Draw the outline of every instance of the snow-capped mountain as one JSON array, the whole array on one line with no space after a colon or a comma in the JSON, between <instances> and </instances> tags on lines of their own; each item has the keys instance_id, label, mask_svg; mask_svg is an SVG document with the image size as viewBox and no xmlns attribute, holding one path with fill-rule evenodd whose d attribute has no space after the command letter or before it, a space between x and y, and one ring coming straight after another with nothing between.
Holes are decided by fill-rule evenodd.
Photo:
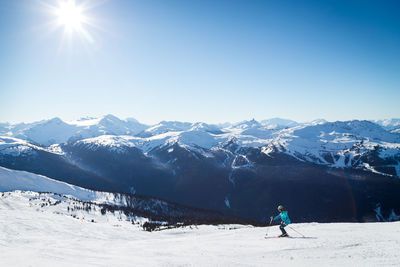
<instances>
[{"instance_id":1,"label":"snow-capped mountain","mask_svg":"<svg viewBox=\"0 0 400 267\"><path fill-rule=\"evenodd\" d=\"M80 130L72 137L76 140L78 139L94 137L107 134L112 135L133 135L137 134L141 132L149 126L142 124L133 118L129 118L125 120L121 120L113 115L107 115L101 118L93 119L82 119L75 121L71 121L70 123L80 128Z\"/></svg>"},{"instance_id":2,"label":"snow-capped mountain","mask_svg":"<svg viewBox=\"0 0 400 267\"><path fill-rule=\"evenodd\" d=\"M249 121L244 121L233 125L230 127L225 129L228 134L232 136L248 136L257 138L266 139L270 138L272 133L276 132L275 131L257 121L253 119Z\"/></svg>"},{"instance_id":3,"label":"snow-capped mountain","mask_svg":"<svg viewBox=\"0 0 400 267\"><path fill-rule=\"evenodd\" d=\"M112 115L107 115L99 118L85 118L74 121L65 122L58 118L31 123L7 124L0 125L0 135L5 136L13 137L29 141L40 145L47 146L54 144L66 143L69 140L79 140L79 139L95 137L107 134L116 135L134 135L146 129L148 126L140 123L136 120L132 118L122 120Z\"/></svg>"},{"instance_id":4,"label":"snow-capped mountain","mask_svg":"<svg viewBox=\"0 0 400 267\"><path fill-rule=\"evenodd\" d=\"M396 119L392 118L394 119L376 120L371 121L380 125L385 129L392 132L396 133L400 133L400 119Z\"/></svg>"},{"instance_id":5,"label":"snow-capped mountain","mask_svg":"<svg viewBox=\"0 0 400 267\"><path fill-rule=\"evenodd\" d=\"M279 149L285 150L285 152L298 158L304 160L333 167L359 167L373 171L400 177L400 136L386 131L376 124L366 121L351 121L347 122L339 122L319 124L310 126L305 126L295 127L281 131L278 137L271 142ZM375 156L375 159L370 158Z\"/></svg>"},{"instance_id":6,"label":"snow-capped mountain","mask_svg":"<svg viewBox=\"0 0 400 267\"><path fill-rule=\"evenodd\" d=\"M271 118L273 119L262 120L261 123L262 124L271 129L282 128L287 128L294 127L300 125L300 124L295 121L286 119L276 118Z\"/></svg>"},{"instance_id":7,"label":"snow-capped mountain","mask_svg":"<svg viewBox=\"0 0 400 267\"><path fill-rule=\"evenodd\" d=\"M232 141L240 147L248 147L261 148L265 151L277 150L291 155L299 159L334 167L359 167L375 172L374 165L361 158L377 150L377 155L380 159L389 161L386 165L381 167L393 170L388 172L380 170L382 173L399 176L398 160L400 137L396 134L386 131L376 124L365 121L354 121L329 123L325 121L320 121L292 127L286 127L296 122L286 120L274 119L260 123L254 120L237 123L225 128L202 123L162 122L151 127L147 127L132 119L123 121L111 115L96 119L83 119L73 122L66 123L57 118L28 125L19 125L11 126L4 123L3 130L7 136L16 136L20 140L3 137L2 146L3 154L15 147L14 153L20 153L37 144L35 148L51 150L60 152L58 144L76 140L80 143L90 144L94 147L98 146L111 147L115 150L126 147L135 147L146 153L152 149L176 143L194 150L201 151L220 148ZM269 123L286 125L284 129L273 126ZM37 147L41 145L47 146L51 144L56 144L50 148Z\"/></svg>"},{"instance_id":8,"label":"snow-capped mountain","mask_svg":"<svg viewBox=\"0 0 400 267\"><path fill-rule=\"evenodd\" d=\"M324 119L320 119L322 118L313 120L310 122L302 123L305 125L317 125L326 123L329 122Z\"/></svg>"},{"instance_id":9,"label":"snow-capped mountain","mask_svg":"<svg viewBox=\"0 0 400 267\"><path fill-rule=\"evenodd\" d=\"M9 132L9 130L10 124L8 123L0 123L0 132L4 134L5 133Z\"/></svg>"},{"instance_id":10,"label":"snow-capped mountain","mask_svg":"<svg viewBox=\"0 0 400 267\"><path fill-rule=\"evenodd\" d=\"M57 118L52 119L43 121L37 123L33 123L32 125L19 128L18 126L15 132L13 128L10 129L12 136L17 138L27 140L39 144L47 146L52 144L56 144L65 142L79 130L75 125L71 125L62 121L61 119Z\"/></svg>"},{"instance_id":11,"label":"snow-capped mountain","mask_svg":"<svg viewBox=\"0 0 400 267\"><path fill-rule=\"evenodd\" d=\"M293 127L274 131L265 127L257 121L253 120L239 123L223 129L218 132L215 127L211 127L205 124L185 125L185 128L176 128L172 131L163 131L159 134L154 133L149 137L114 136L110 135L80 140L77 144L85 143L94 147L109 147L117 151L121 151L126 147L134 147L146 153L153 149L170 145L175 143L212 158L212 152L220 150L229 142L234 143L239 147L250 147L262 149L267 155L271 151L279 151L292 156L297 159L327 166L345 168L359 168L388 175L400 176L400 136L384 130L380 126L368 121L356 121L325 123Z\"/></svg>"},{"instance_id":12,"label":"snow-capped mountain","mask_svg":"<svg viewBox=\"0 0 400 267\"><path fill-rule=\"evenodd\" d=\"M160 123L150 127L145 130L138 135L141 137L149 137L166 133L171 132L176 132L183 131L187 130L191 128L192 124L188 122L168 121L162 121Z\"/></svg>"},{"instance_id":13,"label":"snow-capped mountain","mask_svg":"<svg viewBox=\"0 0 400 267\"><path fill-rule=\"evenodd\" d=\"M23 170L49 176L62 181L92 189L127 193L134 192L144 195L154 196L191 206L222 211L262 221L265 204L278 199L282 192L290 196L286 201L298 208L302 221L318 220L323 221L358 221L373 220L372 212L379 203L386 210L399 207L394 201L400 182L400 136L370 121L329 122L321 120L287 126L293 122L275 119L269 122L280 126L253 120L222 126L203 123L171 122L164 121L148 127L136 134L127 131L129 123L138 124L133 120L119 121L110 115L100 119L86 119L65 124L97 134L88 138L75 134L66 141L48 146L32 142L28 138L20 139L8 135L0 137L0 165L9 168ZM346 209L332 214L324 211L319 211L315 214L308 214L304 207L299 205L299 199L318 210L320 206L303 193L312 190L326 200L331 209L336 210L352 196L356 197L359 208L356 213ZM113 132L101 135L102 130L112 128ZM293 193L294 186L298 189Z\"/></svg>"}]
</instances>

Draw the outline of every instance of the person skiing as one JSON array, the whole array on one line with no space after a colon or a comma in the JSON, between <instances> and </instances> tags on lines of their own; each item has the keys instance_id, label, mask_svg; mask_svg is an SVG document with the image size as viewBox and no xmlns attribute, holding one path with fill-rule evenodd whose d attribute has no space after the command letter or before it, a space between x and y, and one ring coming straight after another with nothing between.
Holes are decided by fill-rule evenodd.
<instances>
[{"instance_id":1,"label":"person skiing","mask_svg":"<svg viewBox=\"0 0 400 267\"><path fill-rule=\"evenodd\" d=\"M281 205L280 206L279 204L278 209L280 213L275 218L272 216L271 215L271 220L276 220L281 219L280 229L282 233L279 237L288 237L288 235L284 228L289 224L291 223L290 219L289 218L287 210Z\"/></svg>"}]
</instances>

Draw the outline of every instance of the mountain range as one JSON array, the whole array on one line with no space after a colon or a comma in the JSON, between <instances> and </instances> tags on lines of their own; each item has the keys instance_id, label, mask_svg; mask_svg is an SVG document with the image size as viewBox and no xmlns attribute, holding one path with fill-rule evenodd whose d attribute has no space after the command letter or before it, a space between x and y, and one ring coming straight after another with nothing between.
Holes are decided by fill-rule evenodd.
<instances>
[{"instance_id":1,"label":"mountain range","mask_svg":"<svg viewBox=\"0 0 400 267\"><path fill-rule=\"evenodd\" d=\"M400 120L362 121L357 120L329 122L321 119L306 124L278 118L260 121L254 120L216 125L199 122L195 123L172 121L163 121L154 125L145 125L134 119L121 120L112 114L99 118L87 118L69 122L56 118L33 123L10 124L0 123L0 166L12 169L21 170L43 175L89 189L150 196L187 205L221 212L262 221L274 212L278 203L287 206L296 221L375 221L378 206L384 217L400 211Z\"/></svg>"}]
</instances>

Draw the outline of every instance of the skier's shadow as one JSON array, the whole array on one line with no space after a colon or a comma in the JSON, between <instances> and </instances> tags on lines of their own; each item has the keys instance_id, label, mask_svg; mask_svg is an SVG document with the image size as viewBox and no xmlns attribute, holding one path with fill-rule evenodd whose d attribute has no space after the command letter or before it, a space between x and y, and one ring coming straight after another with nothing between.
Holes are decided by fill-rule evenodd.
<instances>
[{"instance_id":1,"label":"skier's shadow","mask_svg":"<svg viewBox=\"0 0 400 267\"><path fill-rule=\"evenodd\" d=\"M289 236L289 238L296 239L318 239L316 237L310 236Z\"/></svg>"}]
</instances>

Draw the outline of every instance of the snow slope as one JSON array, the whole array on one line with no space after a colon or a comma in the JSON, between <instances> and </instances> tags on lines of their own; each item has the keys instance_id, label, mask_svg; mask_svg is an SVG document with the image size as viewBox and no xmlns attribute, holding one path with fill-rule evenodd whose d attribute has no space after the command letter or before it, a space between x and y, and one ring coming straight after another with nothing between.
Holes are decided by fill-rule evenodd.
<instances>
[{"instance_id":1,"label":"snow slope","mask_svg":"<svg viewBox=\"0 0 400 267\"><path fill-rule=\"evenodd\" d=\"M6 168L0 167L0 192L5 192L17 190L21 190L39 192L51 192L53 193L71 196L83 201L89 201L97 203L117 205L126 205L123 199L119 199L113 194L105 192L94 191L55 180L44 176L22 171L11 170Z\"/></svg>"},{"instance_id":2,"label":"snow slope","mask_svg":"<svg viewBox=\"0 0 400 267\"><path fill-rule=\"evenodd\" d=\"M42 148L38 146L34 145L29 142L24 140L11 137L4 136L0 136L0 154L18 156L22 154L32 154L34 150L41 150Z\"/></svg>"},{"instance_id":3,"label":"snow slope","mask_svg":"<svg viewBox=\"0 0 400 267\"><path fill-rule=\"evenodd\" d=\"M100 212L90 215L94 222L83 217L72 217L49 208L41 208L37 204L38 196L33 193L16 192L0 194L0 254L2 265L7 266L175 266L338 266L399 266L398 248L400 247L400 222L385 223L351 224L347 223L339 224L295 224L289 225L307 237L303 238L291 229L287 229L292 238L276 238L264 239L265 232L269 231L269 236L276 236L279 232L278 226L273 226L269 230L264 227L256 228L247 226L229 225L189 227L167 230L159 232L146 232L130 222L110 216L100 219ZM77 216L86 216L83 212Z\"/></svg>"}]
</instances>

